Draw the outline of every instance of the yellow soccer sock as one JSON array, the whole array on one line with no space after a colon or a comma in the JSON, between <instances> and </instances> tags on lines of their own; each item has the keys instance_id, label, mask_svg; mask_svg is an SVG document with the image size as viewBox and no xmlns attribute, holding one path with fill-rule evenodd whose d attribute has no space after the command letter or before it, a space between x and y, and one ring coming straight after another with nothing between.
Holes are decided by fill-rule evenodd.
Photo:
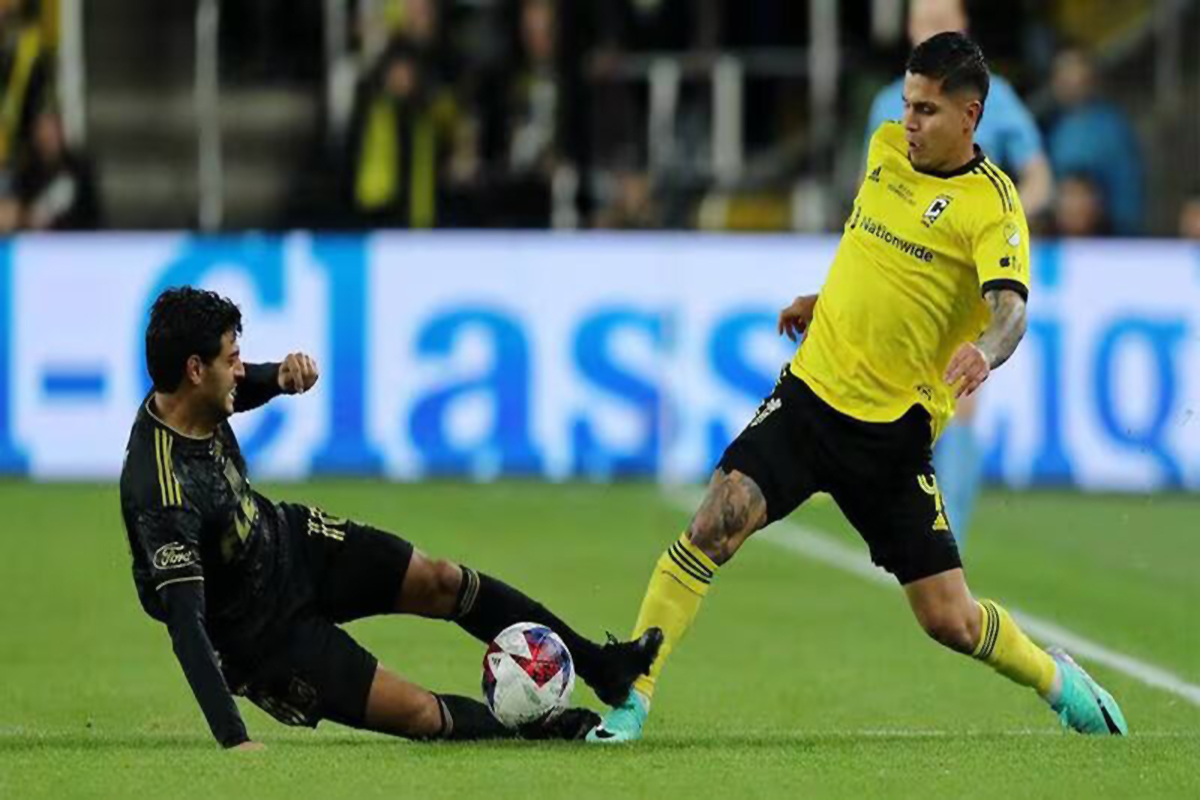
<instances>
[{"instance_id":1,"label":"yellow soccer sock","mask_svg":"<svg viewBox=\"0 0 1200 800\"><path fill-rule=\"evenodd\" d=\"M634 682L634 688L648 701L654 693L657 679L669 654L685 635L695 617L717 571L717 564L690 542L685 532L657 561L641 605L633 633L635 639L648 628L657 626L664 632L664 641L649 674L641 676Z\"/></svg>"},{"instance_id":2,"label":"yellow soccer sock","mask_svg":"<svg viewBox=\"0 0 1200 800\"><path fill-rule=\"evenodd\" d=\"M998 672L1016 683L1033 688L1046 698L1052 689L1057 668L1051 656L1027 637L1007 611L1001 606L989 600L983 600L978 603L982 617L980 640L971 656L990 665Z\"/></svg>"}]
</instances>

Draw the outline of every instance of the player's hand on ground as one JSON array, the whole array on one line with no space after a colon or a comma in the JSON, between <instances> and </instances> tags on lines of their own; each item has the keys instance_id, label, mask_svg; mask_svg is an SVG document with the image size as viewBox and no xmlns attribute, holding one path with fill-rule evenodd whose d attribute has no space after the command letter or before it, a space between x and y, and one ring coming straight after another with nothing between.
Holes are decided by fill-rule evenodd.
<instances>
[{"instance_id":1,"label":"player's hand on ground","mask_svg":"<svg viewBox=\"0 0 1200 800\"><path fill-rule=\"evenodd\" d=\"M777 328L780 335L787 335L793 342L806 331L813 318L818 295L798 296L790 305L782 310L779 315Z\"/></svg>"},{"instance_id":2,"label":"player's hand on ground","mask_svg":"<svg viewBox=\"0 0 1200 800\"><path fill-rule=\"evenodd\" d=\"M282 363L279 369L278 380L280 388L283 392L290 394L301 394L312 388L319 378L319 371L315 360L307 354L297 352L288 355Z\"/></svg>"},{"instance_id":3,"label":"player's hand on ground","mask_svg":"<svg viewBox=\"0 0 1200 800\"><path fill-rule=\"evenodd\" d=\"M601 717L593 710L582 708L569 708L548 722L536 722L521 726L519 732L521 738L529 740L562 740L571 741L584 739L588 732L601 723Z\"/></svg>"},{"instance_id":4,"label":"player's hand on ground","mask_svg":"<svg viewBox=\"0 0 1200 800\"><path fill-rule=\"evenodd\" d=\"M968 342L963 344L956 350L949 363L943 379L949 386L956 386L955 398L967 397L974 393L991 374L987 356L976 344Z\"/></svg>"},{"instance_id":5,"label":"player's hand on ground","mask_svg":"<svg viewBox=\"0 0 1200 800\"><path fill-rule=\"evenodd\" d=\"M231 751L264 751L266 748L263 743L254 741L247 741L230 748L228 749Z\"/></svg>"}]
</instances>

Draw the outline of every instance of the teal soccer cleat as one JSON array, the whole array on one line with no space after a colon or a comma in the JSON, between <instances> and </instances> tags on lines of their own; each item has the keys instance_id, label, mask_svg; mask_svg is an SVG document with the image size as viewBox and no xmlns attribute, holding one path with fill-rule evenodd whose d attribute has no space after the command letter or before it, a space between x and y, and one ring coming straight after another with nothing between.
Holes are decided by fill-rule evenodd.
<instances>
[{"instance_id":1,"label":"teal soccer cleat","mask_svg":"<svg viewBox=\"0 0 1200 800\"><path fill-rule=\"evenodd\" d=\"M1061 690L1057 701L1051 704L1052 709L1057 713L1064 728L1069 728L1081 733L1095 735L1127 735L1128 727L1120 708L1110 693L1105 690L1065 652L1059 649L1049 649L1049 653L1054 659L1061 674Z\"/></svg>"},{"instance_id":2,"label":"teal soccer cleat","mask_svg":"<svg viewBox=\"0 0 1200 800\"><path fill-rule=\"evenodd\" d=\"M617 744L633 742L640 739L648 716L648 705L636 691L631 691L624 702L610 710L599 725L587 734L588 743Z\"/></svg>"}]
</instances>

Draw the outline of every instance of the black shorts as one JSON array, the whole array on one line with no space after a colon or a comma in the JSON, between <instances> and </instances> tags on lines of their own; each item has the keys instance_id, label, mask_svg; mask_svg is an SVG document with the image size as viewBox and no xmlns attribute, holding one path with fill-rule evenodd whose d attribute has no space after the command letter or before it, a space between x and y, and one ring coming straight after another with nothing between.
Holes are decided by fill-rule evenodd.
<instances>
[{"instance_id":1,"label":"black shorts","mask_svg":"<svg viewBox=\"0 0 1200 800\"><path fill-rule=\"evenodd\" d=\"M766 499L768 523L787 516L816 491L828 492L868 545L873 562L893 574L903 585L962 565L937 486L932 463L930 415L918 404L893 423L868 423L843 414L823 401L786 367L771 395L765 399L749 425L726 450L718 466L726 472L736 470L753 479Z\"/></svg>"},{"instance_id":2,"label":"black shorts","mask_svg":"<svg viewBox=\"0 0 1200 800\"><path fill-rule=\"evenodd\" d=\"M265 652L254 654L250 667L234 662L225 667L233 692L246 697L284 724L314 727L324 718L360 728L363 724L369 691L377 668L377 659L337 624L394 611L413 552L413 545L398 536L344 519L333 517L316 508L288 505L283 507L287 524L283 535L290 535L295 546L297 579L308 599L290 619L281 621L280 632Z\"/></svg>"}]
</instances>

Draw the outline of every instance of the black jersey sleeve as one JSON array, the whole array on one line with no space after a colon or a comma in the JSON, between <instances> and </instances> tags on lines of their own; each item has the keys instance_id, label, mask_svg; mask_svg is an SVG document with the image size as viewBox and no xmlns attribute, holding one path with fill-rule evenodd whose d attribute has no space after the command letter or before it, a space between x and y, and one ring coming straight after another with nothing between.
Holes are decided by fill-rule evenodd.
<instances>
[{"instance_id":1,"label":"black jersey sleeve","mask_svg":"<svg viewBox=\"0 0 1200 800\"><path fill-rule=\"evenodd\" d=\"M200 552L200 538L202 519L198 511L181 501L178 505L156 506L144 509L137 514L135 521L136 544L141 547L150 567L150 578L156 591L173 584L204 581Z\"/></svg>"},{"instance_id":2,"label":"black jersey sleeve","mask_svg":"<svg viewBox=\"0 0 1200 800\"><path fill-rule=\"evenodd\" d=\"M244 364L245 376L238 382L234 402L234 412L243 412L258 408L282 393L278 381L280 362L252 364Z\"/></svg>"},{"instance_id":3,"label":"black jersey sleeve","mask_svg":"<svg viewBox=\"0 0 1200 800\"><path fill-rule=\"evenodd\" d=\"M213 735L222 746L228 748L248 741L247 731L219 666L216 654L205 628L205 604L202 586L199 582L170 583L159 590L167 611L167 623L172 641L173 649Z\"/></svg>"}]
</instances>

